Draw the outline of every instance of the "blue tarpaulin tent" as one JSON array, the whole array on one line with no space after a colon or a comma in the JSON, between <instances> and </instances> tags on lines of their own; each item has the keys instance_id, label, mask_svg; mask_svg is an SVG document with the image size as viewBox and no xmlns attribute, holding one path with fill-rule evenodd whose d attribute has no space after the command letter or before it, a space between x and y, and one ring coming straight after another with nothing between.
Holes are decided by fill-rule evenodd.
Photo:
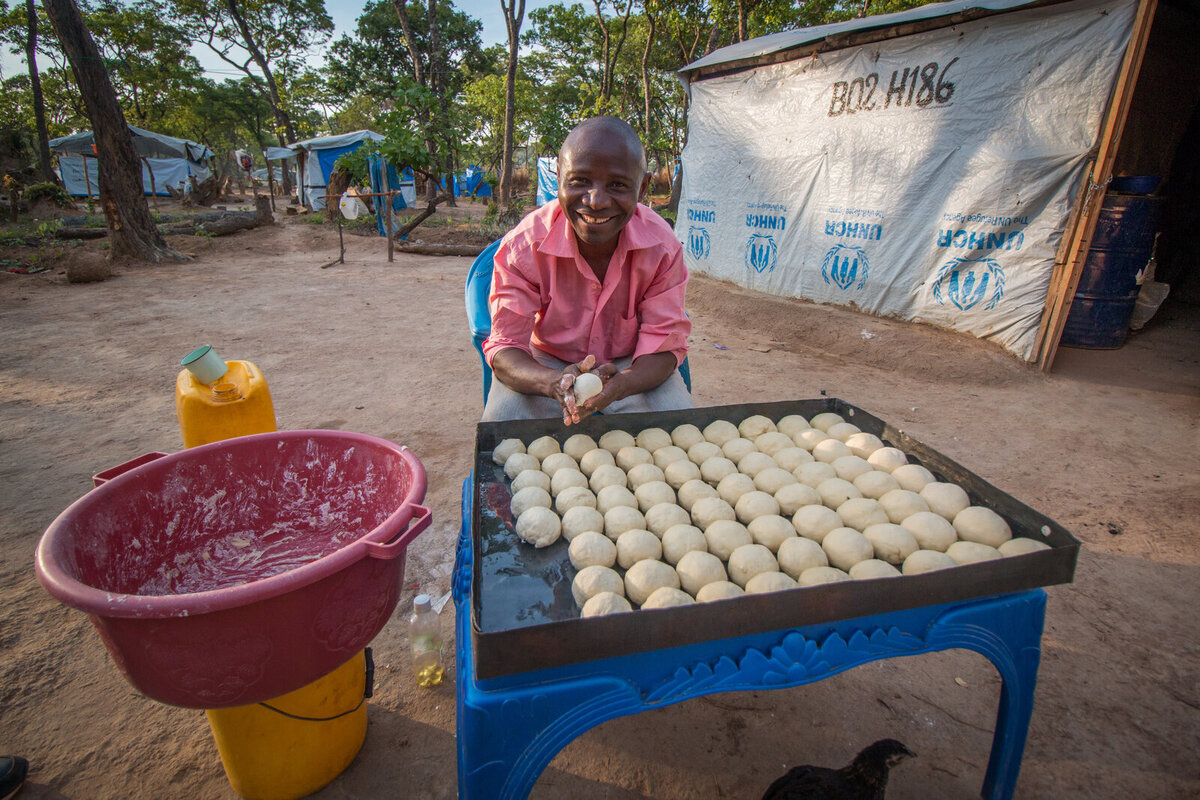
<instances>
[{"instance_id":1,"label":"blue tarpaulin tent","mask_svg":"<svg viewBox=\"0 0 1200 800\"><path fill-rule=\"evenodd\" d=\"M326 204L325 196L329 179L337 159L344 154L355 150L367 141L380 141L386 137L368 130L360 130L354 132L332 136L314 138L292 144L288 146L297 153L300 182L298 199L301 204L310 206L314 211L324 209Z\"/></svg>"},{"instance_id":2,"label":"blue tarpaulin tent","mask_svg":"<svg viewBox=\"0 0 1200 800\"><path fill-rule=\"evenodd\" d=\"M539 157L537 161L537 172L538 180L537 201L538 207L558 198L557 157Z\"/></svg>"},{"instance_id":3,"label":"blue tarpaulin tent","mask_svg":"<svg viewBox=\"0 0 1200 800\"><path fill-rule=\"evenodd\" d=\"M393 210L398 211L411 207L416 203L414 175L408 168L398 172L394 165L387 165L386 188L382 168L382 159L373 156L369 161L369 175L372 194L390 190L399 190L400 193L393 198ZM377 229L381 236L386 236L386 224L384 214L386 203L385 198L375 198Z\"/></svg>"},{"instance_id":4,"label":"blue tarpaulin tent","mask_svg":"<svg viewBox=\"0 0 1200 800\"><path fill-rule=\"evenodd\" d=\"M455 193L459 196L492 197L491 187L486 181L488 172L473 164L468 166L463 174L455 176Z\"/></svg>"},{"instance_id":5,"label":"blue tarpaulin tent","mask_svg":"<svg viewBox=\"0 0 1200 800\"><path fill-rule=\"evenodd\" d=\"M135 151L142 160L142 175L145 194L169 195L168 186L190 191L190 175L202 182L211 172L204 162L213 155L212 151L202 144L149 131L128 125ZM65 188L73 196L83 197L88 195L99 196L98 165L95 157L94 136L91 130L50 140L49 146L59 157L59 172Z\"/></svg>"}]
</instances>

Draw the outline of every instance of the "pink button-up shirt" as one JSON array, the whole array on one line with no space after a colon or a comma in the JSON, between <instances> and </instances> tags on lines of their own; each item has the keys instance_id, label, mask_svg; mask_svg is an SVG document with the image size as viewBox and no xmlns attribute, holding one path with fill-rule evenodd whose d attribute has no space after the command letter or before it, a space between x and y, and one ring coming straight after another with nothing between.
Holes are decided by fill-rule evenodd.
<instances>
[{"instance_id":1,"label":"pink button-up shirt","mask_svg":"<svg viewBox=\"0 0 1200 800\"><path fill-rule=\"evenodd\" d=\"M623 230L602 284L578 250L575 235L556 200L527 215L503 240L495 258L489 305L492 322L492 332L482 348L490 366L497 351L512 346L530 353L531 346L568 362L577 362L593 353L600 364L624 357L671 351L679 364L686 355L691 324L683 309L688 274L682 260L682 248L667 222L641 203Z\"/></svg>"}]
</instances>

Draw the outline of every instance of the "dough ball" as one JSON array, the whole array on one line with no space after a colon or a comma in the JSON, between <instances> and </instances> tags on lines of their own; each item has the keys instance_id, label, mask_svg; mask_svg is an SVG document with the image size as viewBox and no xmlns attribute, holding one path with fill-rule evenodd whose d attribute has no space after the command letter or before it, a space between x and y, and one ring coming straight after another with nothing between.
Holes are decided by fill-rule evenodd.
<instances>
[{"instance_id":1,"label":"dough ball","mask_svg":"<svg viewBox=\"0 0 1200 800\"><path fill-rule=\"evenodd\" d=\"M569 488L589 488L589 480L583 473L578 470L561 469L556 472L551 480L551 484L550 493L557 497L564 491Z\"/></svg>"},{"instance_id":2,"label":"dough ball","mask_svg":"<svg viewBox=\"0 0 1200 800\"><path fill-rule=\"evenodd\" d=\"M823 503L830 508L835 509L842 505L846 500L861 497L861 493L851 482L835 477L821 482L816 489Z\"/></svg>"},{"instance_id":3,"label":"dough ball","mask_svg":"<svg viewBox=\"0 0 1200 800\"><path fill-rule=\"evenodd\" d=\"M799 577L797 581L800 586L805 587L850 580L849 574L842 570L828 566L817 566L805 570Z\"/></svg>"},{"instance_id":4,"label":"dough ball","mask_svg":"<svg viewBox=\"0 0 1200 800\"><path fill-rule=\"evenodd\" d=\"M757 449L752 441L741 437L738 437L724 443L721 447L723 456L735 464L747 455L753 452L757 452Z\"/></svg>"},{"instance_id":5,"label":"dough ball","mask_svg":"<svg viewBox=\"0 0 1200 800\"><path fill-rule=\"evenodd\" d=\"M737 519L744 524L747 524L757 517L769 515L779 515L780 507L774 496L765 492L754 490L743 494L738 498L734 506Z\"/></svg>"},{"instance_id":6,"label":"dough ball","mask_svg":"<svg viewBox=\"0 0 1200 800\"><path fill-rule=\"evenodd\" d=\"M914 552L906 558L901 569L903 575L913 575L957 566L956 562L949 556L942 552L922 549Z\"/></svg>"},{"instance_id":7,"label":"dough ball","mask_svg":"<svg viewBox=\"0 0 1200 800\"><path fill-rule=\"evenodd\" d=\"M540 470L531 470L523 470L517 477L512 480L511 489L514 495L518 492L526 488L533 487L537 487L549 492L551 487L551 481L550 476Z\"/></svg>"},{"instance_id":8,"label":"dough ball","mask_svg":"<svg viewBox=\"0 0 1200 800\"><path fill-rule=\"evenodd\" d=\"M879 523L867 527L863 533L874 549L874 557L894 565L901 565L907 557L920 548L918 541L910 531L902 526L891 523Z\"/></svg>"},{"instance_id":9,"label":"dough ball","mask_svg":"<svg viewBox=\"0 0 1200 800\"><path fill-rule=\"evenodd\" d=\"M814 428L810 428L802 431L793 436L793 440L797 446L811 452L817 444L830 438L823 432Z\"/></svg>"},{"instance_id":10,"label":"dough ball","mask_svg":"<svg viewBox=\"0 0 1200 800\"><path fill-rule=\"evenodd\" d=\"M889 517L889 521L899 524L912 515L921 512L928 512L928 507L924 500L916 493L902 488L887 492L879 498L879 502Z\"/></svg>"},{"instance_id":11,"label":"dough ball","mask_svg":"<svg viewBox=\"0 0 1200 800\"><path fill-rule=\"evenodd\" d=\"M624 505L618 505L604 512L605 525L603 532L611 539L616 541L622 533L631 530L645 530L645 519L641 512L636 508Z\"/></svg>"},{"instance_id":12,"label":"dough ball","mask_svg":"<svg viewBox=\"0 0 1200 800\"><path fill-rule=\"evenodd\" d=\"M696 551L707 552L707 543L702 531L689 524L677 524L668 529L662 536L663 560L675 566L689 552Z\"/></svg>"},{"instance_id":13,"label":"dough ball","mask_svg":"<svg viewBox=\"0 0 1200 800\"><path fill-rule=\"evenodd\" d=\"M701 482L701 471L698 465L685 458L684 460L671 462L664 470L664 477L667 483L674 488L679 489L686 483L693 481Z\"/></svg>"},{"instance_id":14,"label":"dough ball","mask_svg":"<svg viewBox=\"0 0 1200 800\"><path fill-rule=\"evenodd\" d=\"M687 511L673 502L663 502L653 506L645 512L646 524L648 530L660 537L670 528L677 525L688 525L692 521Z\"/></svg>"},{"instance_id":15,"label":"dough ball","mask_svg":"<svg viewBox=\"0 0 1200 800\"><path fill-rule=\"evenodd\" d=\"M683 555L676 565L676 569L682 589L695 597L700 589L707 584L728 580L725 567L721 560L707 551L692 550Z\"/></svg>"},{"instance_id":16,"label":"dough ball","mask_svg":"<svg viewBox=\"0 0 1200 800\"><path fill-rule=\"evenodd\" d=\"M697 477L686 482L679 487L677 494L677 502L690 514L696 501L705 497L719 497L718 490Z\"/></svg>"},{"instance_id":17,"label":"dough ball","mask_svg":"<svg viewBox=\"0 0 1200 800\"><path fill-rule=\"evenodd\" d=\"M595 508L580 504L569 509L561 516L562 534L563 538L572 541L580 534L587 531L602 533L604 529L604 515Z\"/></svg>"},{"instance_id":18,"label":"dough ball","mask_svg":"<svg viewBox=\"0 0 1200 800\"><path fill-rule=\"evenodd\" d=\"M810 422L802 416L793 414L784 417L779 420L776 426L778 431L786 434L794 439L795 435L801 431L811 428Z\"/></svg>"},{"instance_id":19,"label":"dough ball","mask_svg":"<svg viewBox=\"0 0 1200 800\"><path fill-rule=\"evenodd\" d=\"M656 590L663 587L678 589L680 585L678 576L674 568L667 564L656 560L644 560L633 564L626 573L625 580L626 594L632 602L638 605L644 604L650 595Z\"/></svg>"},{"instance_id":20,"label":"dough ball","mask_svg":"<svg viewBox=\"0 0 1200 800\"><path fill-rule=\"evenodd\" d=\"M697 602L711 602L719 600L730 599L745 594L744 590L733 583L728 581L718 581L720 582L711 583L701 587L696 596Z\"/></svg>"},{"instance_id":21,"label":"dough ball","mask_svg":"<svg viewBox=\"0 0 1200 800\"><path fill-rule=\"evenodd\" d=\"M575 379L573 383L575 397L577 402L581 403L591 398L600 393L603 389L603 381L599 376L589 372L578 375Z\"/></svg>"},{"instance_id":22,"label":"dough ball","mask_svg":"<svg viewBox=\"0 0 1200 800\"><path fill-rule=\"evenodd\" d=\"M518 517L528 509L537 506L549 508L551 504L550 494L545 490L535 486L530 486L515 493L510 503L510 509L514 518Z\"/></svg>"},{"instance_id":23,"label":"dough ball","mask_svg":"<svg viewBox=\"0 0 1200 800\"><path fill-rule=\"evenodd\" d=\"M843 526L842 520L834 510L824 505L810 505L800 508L793 516L793 525L800 536L810 539L818 543L822 542L824 538L830 531Z\"/></svg>"},{"instance_id":24,"label":"dough ball","mask_svg":"<svg viewBox=\"0 0 1200 800\"><path fill-rule=\"evenodd\" d=\"M558 540L561 534L561 522L559 516L549 508L541 506L532 506L523 513L516 519L516 531L520 539L540 549L549 546Z\"/></svg>"},{"instance_id":25,"label":"dough ball","mask_svg":"<svg viewBox=\"0 0 1200 800\"><path fill-rule=\"evenodd\" d=\"M759 472L754 478L755 487L759 490L772 495L784 486L798 482L795 476L791 473L779 467L770 467Z\"/></svg>"},{"instance_id":26,"label":"dough ball","mask_svg":"<svg viewBox=\"0 0 1200 800\"><path fill-rule=\"evenodd\" d=\"M564 514L569 510L576 507L596 507L598 502L596 497L589 489L581 487L570 487L559 494L555 500L555 509L560 515Z\"/></svg>"},{"instance_id":27,"label":"dough ball","mask_svg":"<svg viewBox=\"0 0 1200 800\"><path fill-rule=\"evenodd\" d=\"M612 485L603 488L596 494L597 502L596 507L600 513L605 514L610 510L619 506L626 506L637 509L639 505L635 495L623 486Z\"/></svg>"},{"instance_id":28,"label":"dough ball","mask_svg":"<svg viewBox=\"0 0 1200 800\"><path fill-rule=\"evenodd\" d=\"M707 497L697 500L693 505L691 511L692 523L704 532L713 523L719 520L728 520L732 521L737 518L733 508L730 504L718 497Z\"/></svg>"},{"instance_id":29,"label":"dough ball","mask_svg":"<svg viewBox=\"0 0 1200 800\"><path fill-rule=\"evenodd\" d=\"M815 444L811 451L814 458L818 461L823 461L831 464L840 458L852 455L851 451L844 443L832 438L828 438Z\"/></svg>"},{"instance_id":30,"label":"dough ball","mask_svg":"<svg viewBox=\"0 0 1200 800\"><path fill-rule=\"evenodd\" d=\"M597 468L601 466L615 466L615 458L613 454L602 448L596 448L582 455L579 461L580 471L591 478Z\"/></svg>"},{"instance_id":31,"label":"dough ball","mask_svg":"<svg viewBox=\"0 0 1200 800\"><path fill-rule=\"evenodd\" d=\"M705 441L704 436L698 427L692 424L683 424L674 428L671 432L671 440L674 445L686 451L692 446L700 442Z\"/></svg>"},{"instance_id":32,"label":"dough ball","mask_svg":"<svg viewBox=\"0 0 1200 800\"><path fill-rule=\"evenodd\" d=\"M632 606L625 598L615 593L606 591L598 593L586 601L581 611L581 618L604 616L612 614L632 612Z\"/></svg>"},{"instance_id":33,"label":"dough ball","mask_svg":"<svg viewBox=\"0 0 1200 800\"><path fill-rule=\"evenodd\" d=\"M873 469L869 472L864 473L853 479L853 483L862 493L864 497L877 500L888 492L900 488L898 483L889 473Z\"/></svg>"},{"instance_id":34,"label":"dough ball","mask_svg":"<svg viewBox=\"0 0 1200 800\"><path fill-rule=\"evenodd\" d=\"M578 462L589 452L598 448L596 441L590 436L583 434L574 434L565 441L562 446L562 451L569 455Z\"/></svg>"},{"instance_id":35,"label":"dough ball","mask_svg":"<svg viewBox=\"0 0 1200 800\"><path fill-rule=\"evenodd\" d=\"M761 471L768 468L779 468L779 466L773 458L765 453L756 450L748 453L737 461L737 465L738 471L753 478Z\"/></svg>"},{"instance_id":36,"label":"dough ball","mask_svg":"<svg viewBox=\"0 0 1200 800\"><path fill-rule=\"evenodd\" d=\"M634 493L637 500L639 509L645 513L653 506L666 503L674 504L676 500L675 492L669 485L662 481L651 481L638 486Z\"/></svg>"},{"instance_id":37,"label":"dough ball","mask_svg":"<svg viewBox=\"0 0 1200 800\"><path fill-rule=\"evenodd\" d=\"M719 446L732 439L736 438L740 435L737 427L727 420L716 420L705 427L702 432L707 441Z\"/></svg>"},{"instance_id":38,"label":"dough ball","mask_svg":"<svg viewBox=\"0 0 1200 800\"><path fill-rule=\"evenodd\" d=\"M874 549L868 539L859 531L846 527L831 530L823 539L822 544L831 565L845 571L857 563L875 557Z\"/></svg>"},{"instance_id":39,"label":"dough ball","mask_svg":"<svg viewBox=\"0 0 1200 800\"><path fill-rule=\"evenodd\" d=\"M627 570L635 564L644 560L661 560L662 553L661 540L650 531L642 529L630 529L620 534L616 541L617 562L622 568Z\"/></svg>"},{"instance_id":40,"label":"dough ball","mask_svg":"<svg viewBox=\"0 0 1200 800\"><path fill-rule=\"evenodd\" d=\"M541 469L553 478L558 470L565 469L578 470L578 464L573 458L565 453L559 452L548 455L541 463Z\"/></svg>"},{"instance_id":41,"label":"dough ball","mask_svg":"<svg viewBox=\"0 0 1200 800\"><path fill-rule=\"evenodd\" d=\"M897 468L907 464L907 456L899 449L885 446L874 451L866 459L875 469L890 473Z\"/></svg>"},{"instance_id":42,"label":"dough ball","mask_svg":"<svg viewBox=\"0 0 1200 800\"><path fill-rule=\"evenodd\" d=\"M795 447L795 443L790 436L776 431L771 431L761 435L754 440L755 447L760 451L769 455L773 455L781 450Z\"/></svg>"},{"instance_id":43,"label":"dough ball","mask_svg":"<svg viewBox=\"0 0 1200 800\"><path fill-rule=\"evenodd\" d=\"M971 504L968 494L960 487L954 484L936 481L926 484L919 492L920 496L925 500L931 511L949 520L953 520L956 515Z\"/></svg>"},{"instance_id":44,"label":"dough ball","mask_svg":"<svg viewBox=\"0 0 1200 800\"><path fill-rule=\"evenodd\" d=\"M920 511L903 519L902 526L911 532L916 540L920 549L943 552L957 540L957 534L953 526L949 521L930 511Z\"/></svg>"},{"instance_id":45,"label":"dough ball","mask_svg":"<svg viewBox=\"0 0 1200 800\"><path fill-rule=\"evenodd\" d=\"M720 497L728 503L735 506L741 497L748 493L756 491L753 479L748 475L738 472L726 476L717 484L715 490Z\"/></svg>"},{"instance_id":46,"label":"dough ball","mask_svg":"<svg viewBox=\"0 0 1200 800\"><path fill-rule=\"evenodd\" d=\"M906 464L897 468L891 472L892 477L897 481L902 489L919 493L925 486L936 481L935 476L926 468L917 464Z\"/></svg>"},{"instance_id":47,"label":"dough ball","mask_svg":"<svg viewBox=\"0 0 1200 800\"><path fill-rule=\"evenodd\" d=\"M815 461L802 464L793 471L793 475L799 482L815 488L826 480L837 477L836 472L832 465L824 462Z\"/></svg>"},{"instance_id":48,"label":"dough ball","mask_svg":"<svg viewBox=\"0 0 1200 800\"><path fill-rule=\"evenodd\" d=\"M858 426L848 422L837 423L829 427L826 431L827 435L844 443L852 436L862 432Z\"/></svg>"},{"instance_id":49,"label":"dough ball","mask_svg":"<svg viewBox=\"0 0 1200 800\"><path fill-rule=\"evenodd\" d=\"M534 456L543 462L549 455L562 452L561 446L557 440L550 436L542 436L530 442L526 449L527 453Z\"/></svg>"},{"instance_id":50,"label":"dough ball","mask_svg":"<svg viewBox=\"0 0 1200 800\"><path fill-rule=\"evenodd\" d=\"M669 433L661 428L653 427L644 429L637 434L636 439L637 446L652 453L660 448L672 445L672 439Z\"/></svg>"},{"instance_id":51,"label":"dough ball","mask_svg":"<svg viewBox=\"0 0 1200 800\"><path fill-rule=\"evenodd\" d=\"M828 565L828 559L821 545L809 539L797 536L783 541L776 555L779 567L782 571L794 579L798 579L801 574L809 568Z\"/></svg>"},{"instance_id":52,"label":"dough ball","mask_svg":"<svg viewBox=\"0 0 1200 800\"><path fill-rule=\"evenodd\" d=\"M514 479L522 472L528 470L540 470L540 463L536 457L523 452L513 452L506 460L504 466L505 473L510 479Z\"/></svg>"},{"instance_id":53,"label":"dough ball","mask_svg":"<svg viewBox=\"0 0 1200 800\"><path fill-rule=\"evenodd\" d=\"M590 566L597 565L610 568L616 563L617 555L617 546L609 539L601 533L594 531L586 531L571 539L568 552L571 563L578 571Z\"/></svg>"},{"instance_id":54,"label":"dough ball","mask_svg":"<svg viewBox=\"0 0 1200 800\"><path fill-rule=\"evenodd\" d=\"M795 446L791 446L778 450L771 456L778 466L789 471L793 471L803 464L813 462L814 460L811 454L807 450Z\"/></svg>"},{"instance_id":55,"label":"dough ball","mask_svg":"<svg viewBox=\"0 0 1200 800\"><path fill-rule=\"evenodd\" d=\"M722 519L714 522L704 530L707 548L710 553L723 561L727 561L733 551L742 546L753 543L752 536L744 525L733 520L726 520Z\"/></svg>"},{"instance_id":56,"label":"dough ball","mask_svg":"<svg viewBox=\"0 0 1200 800\"><path fill-rule=\"evenodd\" d=\"M620 449L627 446L633 446L637 443L635 437L625 431L617 430L613 430L602 434L598 442L599 446L616 456Z\"/></svg>"},{"instance_id":57,"label":"dough ball","mask_svg":"<svg viewBox=\"0 0 1200 800\"><path fill-rule=\"evenodd\" d=\"M777 430L775 423L767 417L762 415L752 415L742 420L738 425L738 431L741 436L753 442L759 436L767 432L773 432Z\"/></svg>"},{"instance_id":58,"label":"dough ball","mask_svg":"<svg viewBox=\"0 0 1200 800\"><path fill-rule=\"evenodd\" d=\"M493 462L499 465L504 465L508 457L514 453L525 453L526 449L524 444L521 440L513 438L503 440L495 446L492 452L492 458Z\"/></svg>"},{"instance_id":59,"label":"dough ball","mask_svg":"<svg viewBox=\"0 0 1200 800\"><path fill-rule=\"evenodd\" d=\"M694 600L690 595L678 589L669 587L661 587L653 592L641 606L642 610L650 610L674 607L693 604Z\"/></svg>"},{"instance_id":60,"label":"dough ball","mask_svg":"<svg viewBox=\"0 0 1200 800\"><path fill-rule=\"evenodd\" d=\"M746 583L746 594L767 593L797 588L798 583L780 571L771 571L757 574Z\"/></svg>"},{"instance_id":61,"label":"dough ball","mask_svg":"<svg viewBox=\"0 0 1200 800\"><path fill-rule=\"evenodd\" d=\"M897 577L901 575L901 571L888 562L877 559L869 559L856 564L848 571L851 579L860 580L880 578Z\"/></svg>"},{"instance_id":62,"label":"dough ball","mask_svg":"<svg viewBox=\"0 0 1200 800\"><path fill-rule=\"evenodd\" d=\"M627 476L629 486L636 492L637 488L647 483L654 482L664 482L665 476L663 470L656 465L651 463L636 464L628 471Z\"/></svg>"},{"instance_id":63,"label":"dough ball","mask_svg":"<svg viewBox=\"0 0 1200 800\"><path fill-rule=\"evenodd\" d=\"M589 599L603 592L610 592L619 596L625 596L625 587L621 576L611 568L596 565L586 567L578 572L572 582L572 593L577 604L581 609Z\"/></svg>"},{"instance_id":64,"label":"dough ball","mask_svg":"<svg viewBox=\"0 0 1200 800\"><path fill-rule=\"evenodd\" d=\"M959 565L1004 558L1003 554L996 548L990 546L969 541L957 541L949 546L945 552Z\"/></svg>"},{"instance_id":65,"label":"dough ball","mask_svg":"<svg viewBox=\"0 0 1200 800\"><path fill-rule=\"evenodd\" d=\"M737 473L737 468L733 461L724 457L716 457L706 460L701 466L702 479L714 485L727 475Z\"/></svg>"},{"instance_id":66,"label":"dough ball","mask_svg":"<svg viewBox=\"0 0 1200 800\"><path fill-rule=\"evenodd\" d=\"M798 538L794 527L789 519L776 515L765 515L756 518L747 524L747 529L750 533L755 543L765 546L773 553L777 551L783 542L792 538Z\"/></svg>"},{"instance_id":67,"label":"dough ball","mask_svg":"<svg viewBox=\"0 0 1200 800\"><path fill-rule=\"evenodd\" d=\"M812 428L819 430L823 432L828 432L829 428L836 424L845 422L845 419L839 414L832 412L824 412L816 415L810 418L809 423Z\"/></svg>"},{"instance_id":68,"label":"dough ball","mask_svg":"<svg viewBox=\"0 0 1200 800\"><path fill-rule=\"evenodd\" d=\"M628 446L620 449L616 455L617 465L628 473L634 466L640 464L653 464L653 457L651 452L638 446Z\"/></svg>"},{"instance_id":69,"label":"dough ball","mask_svg":"<svg viewBox=\"0 0 1200 800\"><path fill-rule=\"evenodd\" d=\"M864 459L858 456L852 455L848 455L837 459L832 463L836 476L845 480L853 482L858 477L868 472L874 471L872 466Z\"/></svg>"},{"instance_id":70,"label":"dough ball","mask_svg":"<svg viewBox=\"0 0 1200 800\"><path fill-rule=\"evenodd\" d=\"M779 505L780 513L790 516L804 506L822 503L819 493L812 487L799 482L795 482L784 486L774 493L774 497Z\"/></svg>"},{"instance_id":71,"label":"dough ball","mask_svg":"<svg viewBox=\"0 0 1200 800\"><path fill-rule=\"evenodd\" d=\"M845 526L861 531L872 525L889 522L889 518L877 500L866 498L850 498L836 509Z\"/></svg>"},{"instance_id":72,"label":"dough ball","mask_svg":"<svg viewBox=\"0 0 1200 800\"><path fill-rule=\"evenodd\" d=\"M983 506L970 506L958 513L952 521L959 539L988 545L996 548L1013 537L1008 523L999 514Z\"/></svg>"},{"instance_id":73,"label":"dough ball","mask_svg":"<svg viewBox=\"0 0 1200 800\"><path fill-rule=\"evenodd\" d=\"M1041 550L1047 550L1052 548L1047 543L1036 540L1030 538L1020 537L1005 542L999 546L998 551L1006 557L1020 555Z\"/></svg>"},{"instance_id":74,"label":"dough ball","mask_svg":"<svg viewBox=\"0 0 1200 800\"><path fill-rule=\"evenodd\" d=\"M878 437L873 434L863 432L859 432L852 435L843 441L851 450L853 454L865 459L872 453L884 446L883 442Z\"/></svg>"},{"instance_id":75,"label":"dough ball","mask_svg":"<svg viewBox=\"0 0 1200 800\"><path fill-rule=\"evenodd\" d=\"M614 465L602 465L596 467L590 476L589 483L591 489L598 494L605 488L609 486L619 486L623 488L627 486L627 477L625 471Z\"/></svg>"},{"instance_id":76,"label":"dough ball","mask_svg":"<svg viewBox=\"0 0 1200 800\"><path fill-rule=\"evenodd\" d=\"M674 445L668 445L652 451L654 462L661 470L665 470L671 463L681 460L687 461L688 457L686 451Z\"/></svg>"},{"instance_id":77,"label":"dough ball","mask_svg":"<svg viewBox=\"0 0 1200 800\"><path fill-rule=\"evenodd\" d=\"M724 455L720 446L706 440L693 445L687 450L689 459L697 465L703 464L707 459Z\"/></svg>"}]
</instances>

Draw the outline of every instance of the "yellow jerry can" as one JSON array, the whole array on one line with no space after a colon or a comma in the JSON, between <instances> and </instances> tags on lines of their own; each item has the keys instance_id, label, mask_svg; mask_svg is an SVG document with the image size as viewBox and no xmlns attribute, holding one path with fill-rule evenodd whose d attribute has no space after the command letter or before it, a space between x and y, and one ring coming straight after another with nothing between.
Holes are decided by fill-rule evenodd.
<instances>
[{"instance_id":1,"label":"yellow jerry can","mask_svg":"<svg viewBox=\"0 0 1200 800\"><path fill-rule=\"evenodd\" d=\"M221 361L208 345L192 353L181 362L185 367L177 376L175 397L177 413L185 449L235 437L277 430L271 397L265 377L256 365L244 360Z\"/></svg>"}]
</instances>

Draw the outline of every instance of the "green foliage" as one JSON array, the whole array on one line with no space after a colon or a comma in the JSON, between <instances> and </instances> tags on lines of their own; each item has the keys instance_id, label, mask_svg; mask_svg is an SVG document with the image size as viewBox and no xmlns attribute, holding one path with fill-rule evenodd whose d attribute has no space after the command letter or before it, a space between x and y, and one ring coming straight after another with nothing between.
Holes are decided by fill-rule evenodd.
<instances>
[{"instance_id":1,"label":"green foliage","mask_svg":"<svg viewBox=\"0 0 1200 800\"><path fill-rule=\"evenodd\" d=\"M376 151L366 143L352 151L342 155L335 161L335 169L350 176L352 185L364 186L369 184L369 161Z\"/></svg>"},{"instance_id":2,"label":"green foliage","mask_svg":"<svg viewBox=\"0 0 1200 800\"><path fill-rule=\"evenodd\" d=\"M62 208L71 208L74 204L70 196L62 186L53 182L42 182L29 185L22 192L24 199L31 204L42 199L48 200L56 206Z\"/></svg>"}]
</instances>

